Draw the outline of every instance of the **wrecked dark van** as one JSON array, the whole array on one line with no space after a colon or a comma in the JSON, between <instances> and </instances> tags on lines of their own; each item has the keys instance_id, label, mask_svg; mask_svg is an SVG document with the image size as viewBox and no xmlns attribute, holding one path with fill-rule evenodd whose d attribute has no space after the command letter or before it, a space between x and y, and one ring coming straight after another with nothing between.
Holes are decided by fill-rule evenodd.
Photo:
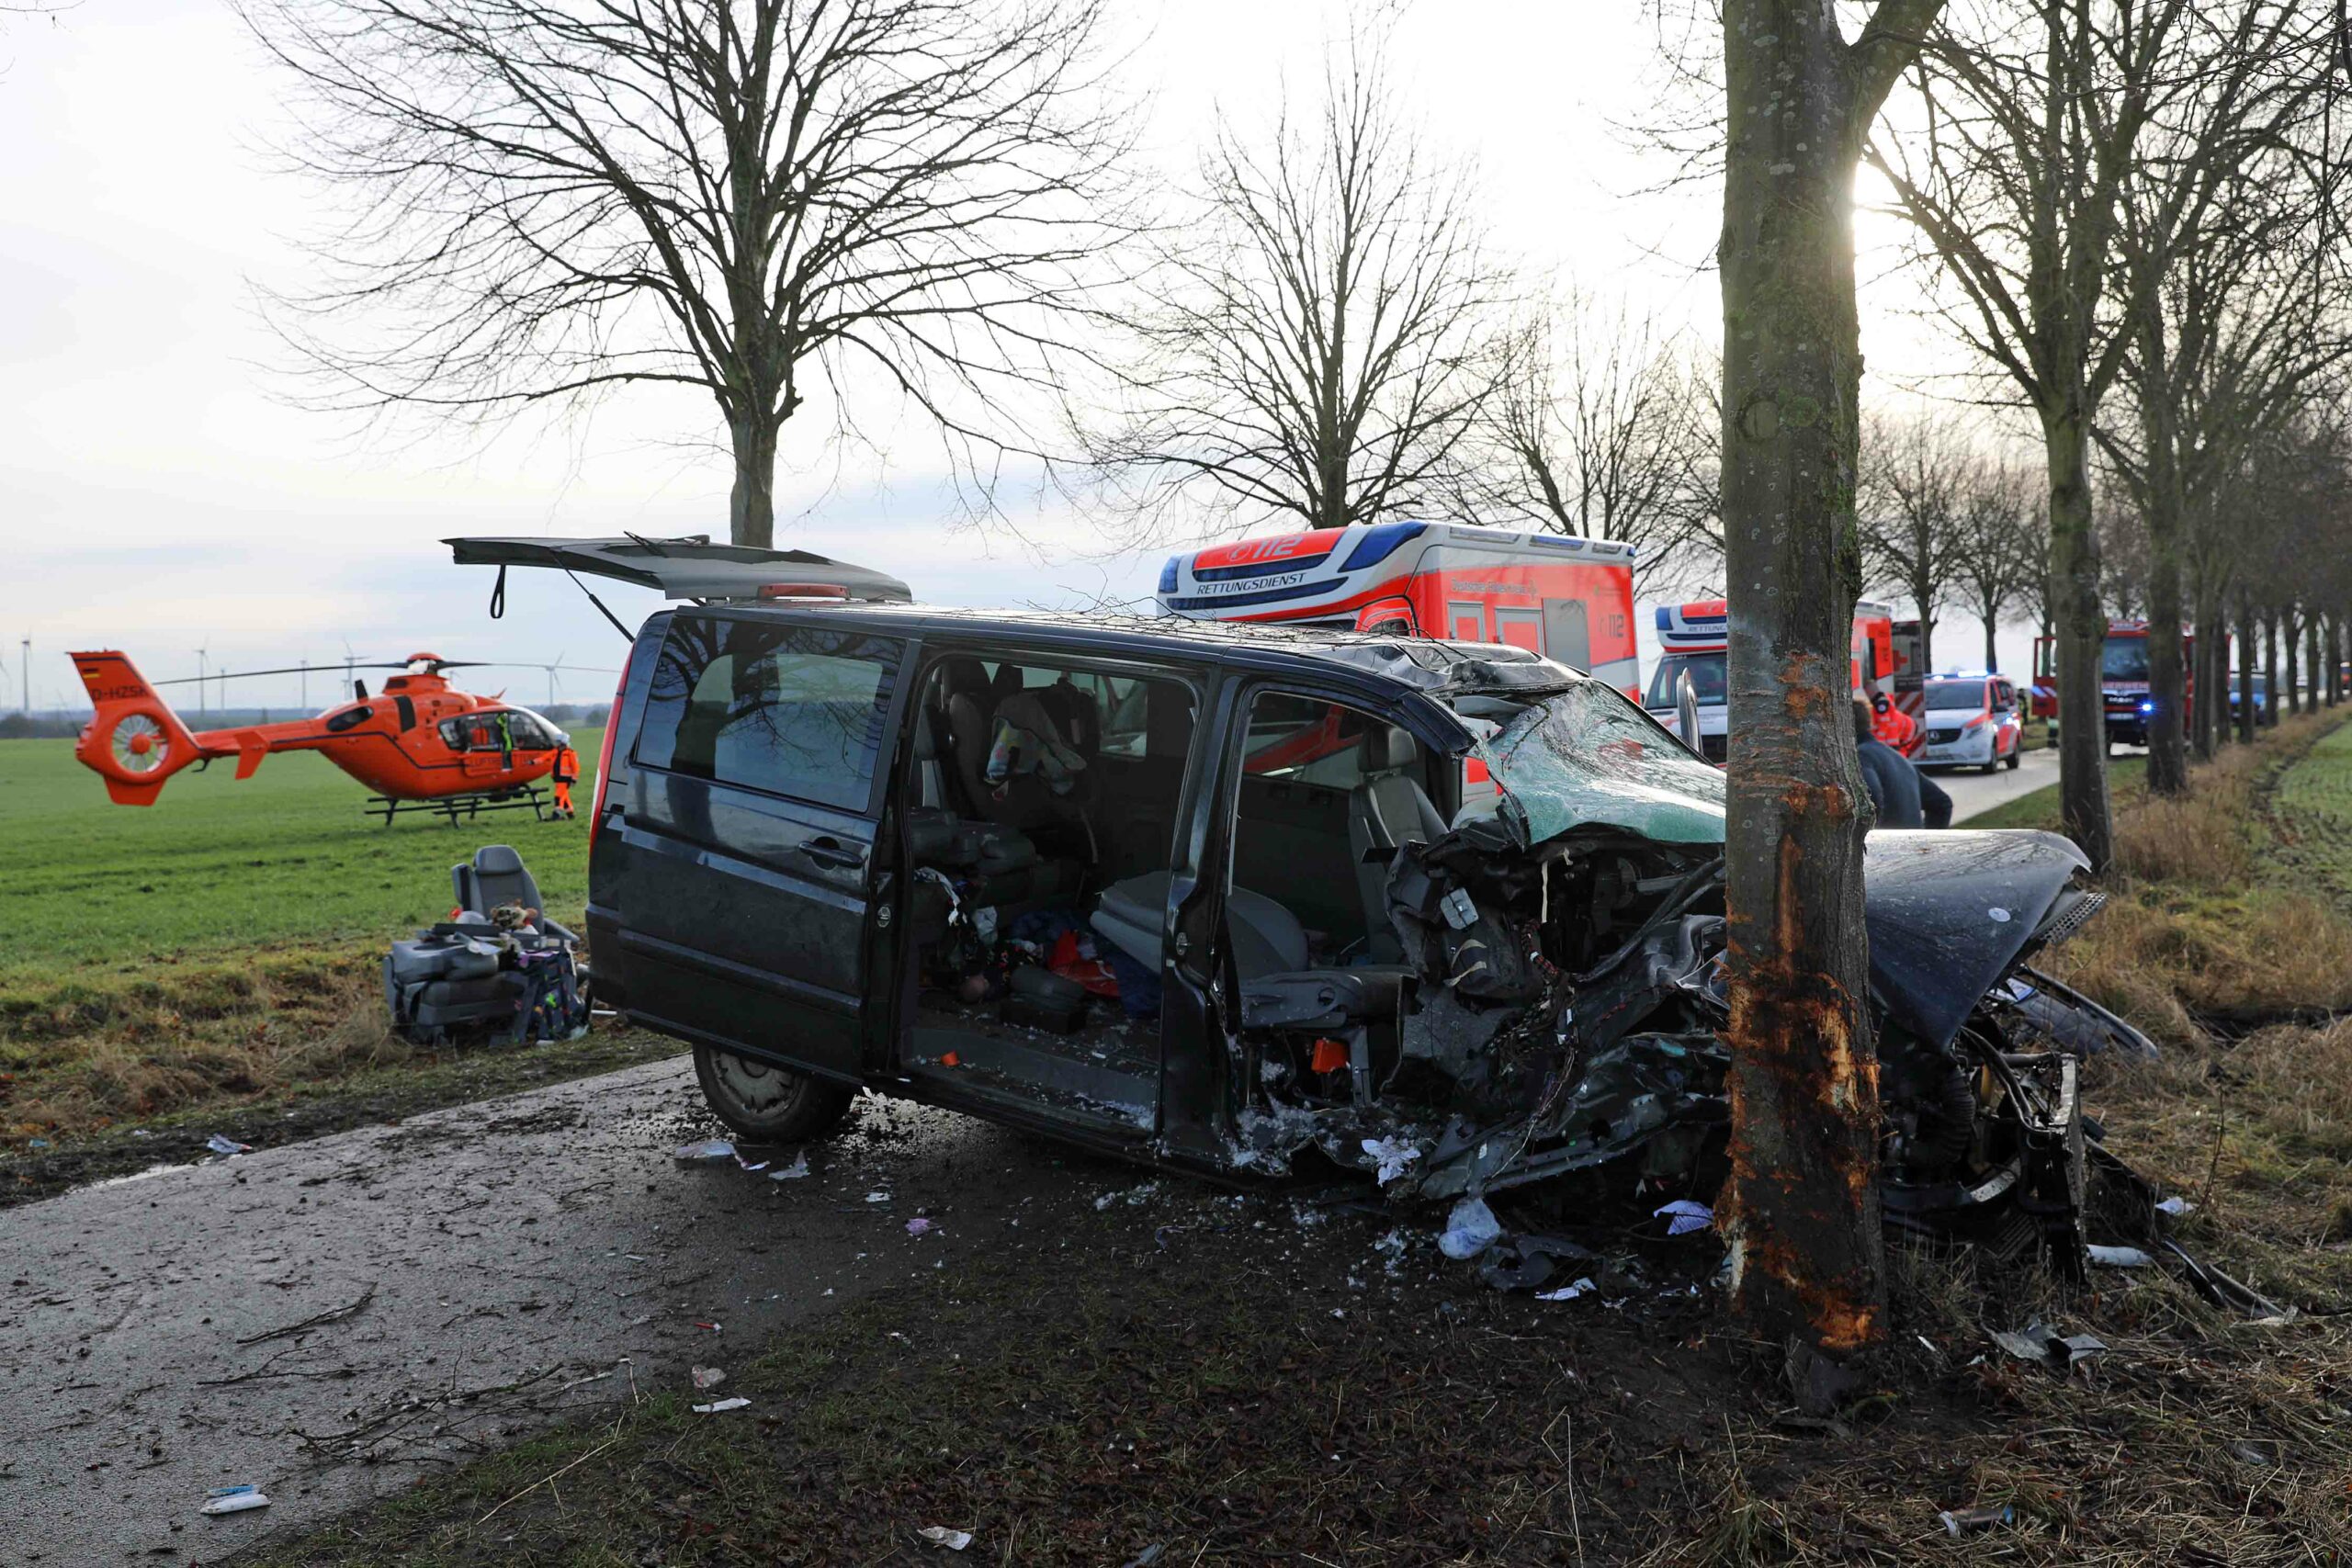
<instances>
[{"instance_id":1,"label":"wrecked dark van","mask_svg":"<svg viewBox=\"0 0 2352 1568\"><path fill-rule=\"evenodd\" d=\"M748 1140L787 1143L823 1134L862 1089L941 1104L1144 1159L1232 1178L1359 1171L1396 1196L1454 1197L1598 1170L1691 1182L1719 1156L1724 1134L1723 778L1609 685L1522 650L1312 628L920 607L896 581L807 554L637 539L452 541L460 563L549 566L646 583L692 602L655 615L635 635L596 781L588 921L599 996L636 1021L689 1042L712 1109ZM1886 1119L1883 1180L1890 1220L2014 1245L2079 1223L2086 1139L2075 1062L2096 1048L2153 1049L2123 1023L2026 965L2096 910L2072 845L2041 832L1873 833L1867 857L1872 984Z\"/></svg>"}]
</instances>

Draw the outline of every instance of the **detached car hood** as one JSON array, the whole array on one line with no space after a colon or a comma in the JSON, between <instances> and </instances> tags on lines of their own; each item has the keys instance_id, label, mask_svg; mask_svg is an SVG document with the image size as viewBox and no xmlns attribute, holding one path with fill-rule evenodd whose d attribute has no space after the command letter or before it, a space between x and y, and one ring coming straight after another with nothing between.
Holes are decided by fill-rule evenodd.
<instances>
[{"instance_id":1,"label":"detached car hood","mask_svg":"<svg viewBox=\"0 0 2352 1568\"><path fill-rule=\"evenodd\" d=\"M1873 990L1890 1020L1940 1049L1949 1045L1972 1010L2025 950L2072 876L2090 864L2073 842L2041 830L1873 830L1865 842L1865 913Z\"/></svg>"}]
</instances>

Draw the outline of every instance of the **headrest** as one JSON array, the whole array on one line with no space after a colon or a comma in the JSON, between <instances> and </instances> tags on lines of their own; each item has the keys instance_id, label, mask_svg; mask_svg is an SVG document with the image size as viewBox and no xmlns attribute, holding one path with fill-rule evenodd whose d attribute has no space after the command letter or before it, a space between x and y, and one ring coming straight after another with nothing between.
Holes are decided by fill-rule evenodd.
<instances>
[{"instance_id":1,"label":"headrest","mask_svg":"<svg viewBox=\"0 0 2352 1568\"><path fill-rule=\"evenodd\" d=\"M1419 760L1419 748L1410 732L1396 727L1374 724L1368 727L1364 740L1363 769L1367 773L1385 773L1411 767Z\"/></svg>"},{"instance_id":2,"label":"headrest","mask_svg":"<svg viewBox=\"0 0 2352 1568\"><path fill-rule=\"evenodd\" d=\"M947 696L969 695L985 696L989 691L989 681L978 661L967 656L944 660L940 668L940 680Z\"/></svg>"},{"instance_id":3,"label":"headrest","mask_svg":"<svg viewBox=\"0 0 2352 1568\"><path fill-rule=\"evenodd\" d=\"M521 873L524 869L523 860L514 847L503 845L489 845L478 849L473 859L474 868L478 873L493 875L503 875Z\"/></svg>"}]
</instances>

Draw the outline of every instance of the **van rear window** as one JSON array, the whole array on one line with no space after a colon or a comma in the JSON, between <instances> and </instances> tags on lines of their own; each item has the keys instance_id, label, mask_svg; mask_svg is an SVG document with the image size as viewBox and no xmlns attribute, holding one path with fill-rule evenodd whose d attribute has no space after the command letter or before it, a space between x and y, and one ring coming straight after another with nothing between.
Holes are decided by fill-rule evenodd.
<instances>
[{"instance_id":1,"label":"van rear window","mask_svg":"<svg viewBox=\"0 0 2352 1568\"><path fill-rule=\"evenodd\" d=\"M653 671L635 760L647 766L857 811L866 808L883 743L884 726L905 646L901 639L821 628L682 615L673 621Z\"/></svg>"}]
</instances>

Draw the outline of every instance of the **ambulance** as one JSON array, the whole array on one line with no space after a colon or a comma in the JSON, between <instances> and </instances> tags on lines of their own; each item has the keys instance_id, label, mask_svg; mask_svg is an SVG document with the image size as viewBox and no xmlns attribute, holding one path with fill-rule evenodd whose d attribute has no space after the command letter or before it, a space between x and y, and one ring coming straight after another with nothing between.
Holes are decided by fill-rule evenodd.
<instances>
[{"instance_id":1,"label":"ambulance","mask_svg":"<svg viewBox=\"0 0 2352 1568\"><path fill-rule=\"evenodd\" d=\"M1244 540L1169 558L1158 581L1157 603L1163 613L1194 618L1324 626L1519 647L1583 671L1637 698L1641 693L1631 590L1635 550L1632 545L1468 525L1394 522L1359 525Z\"/></svg>"},{"instance_id":2,"label":"ambulance","mask_svg":"<svg viewBox=\"0 0 2352 1568\"><path fill-rule=\"evenodd\" d=\"M1655 617L1661 652L1644 702L1652 716L1670 731L1679 730L1679 683L1685 671L1690 675L1697 702L1698 735L1695 746L1709 761L1723 762L1727 757L1727 658L1728 620L1726 601L1718 599L1657 606ZM1896 670L1894 613L1887 605L1858 601L1854 610L1850 670L1853 691L1865 694L1886 689Z\"/></svg>"}]
</instances>

